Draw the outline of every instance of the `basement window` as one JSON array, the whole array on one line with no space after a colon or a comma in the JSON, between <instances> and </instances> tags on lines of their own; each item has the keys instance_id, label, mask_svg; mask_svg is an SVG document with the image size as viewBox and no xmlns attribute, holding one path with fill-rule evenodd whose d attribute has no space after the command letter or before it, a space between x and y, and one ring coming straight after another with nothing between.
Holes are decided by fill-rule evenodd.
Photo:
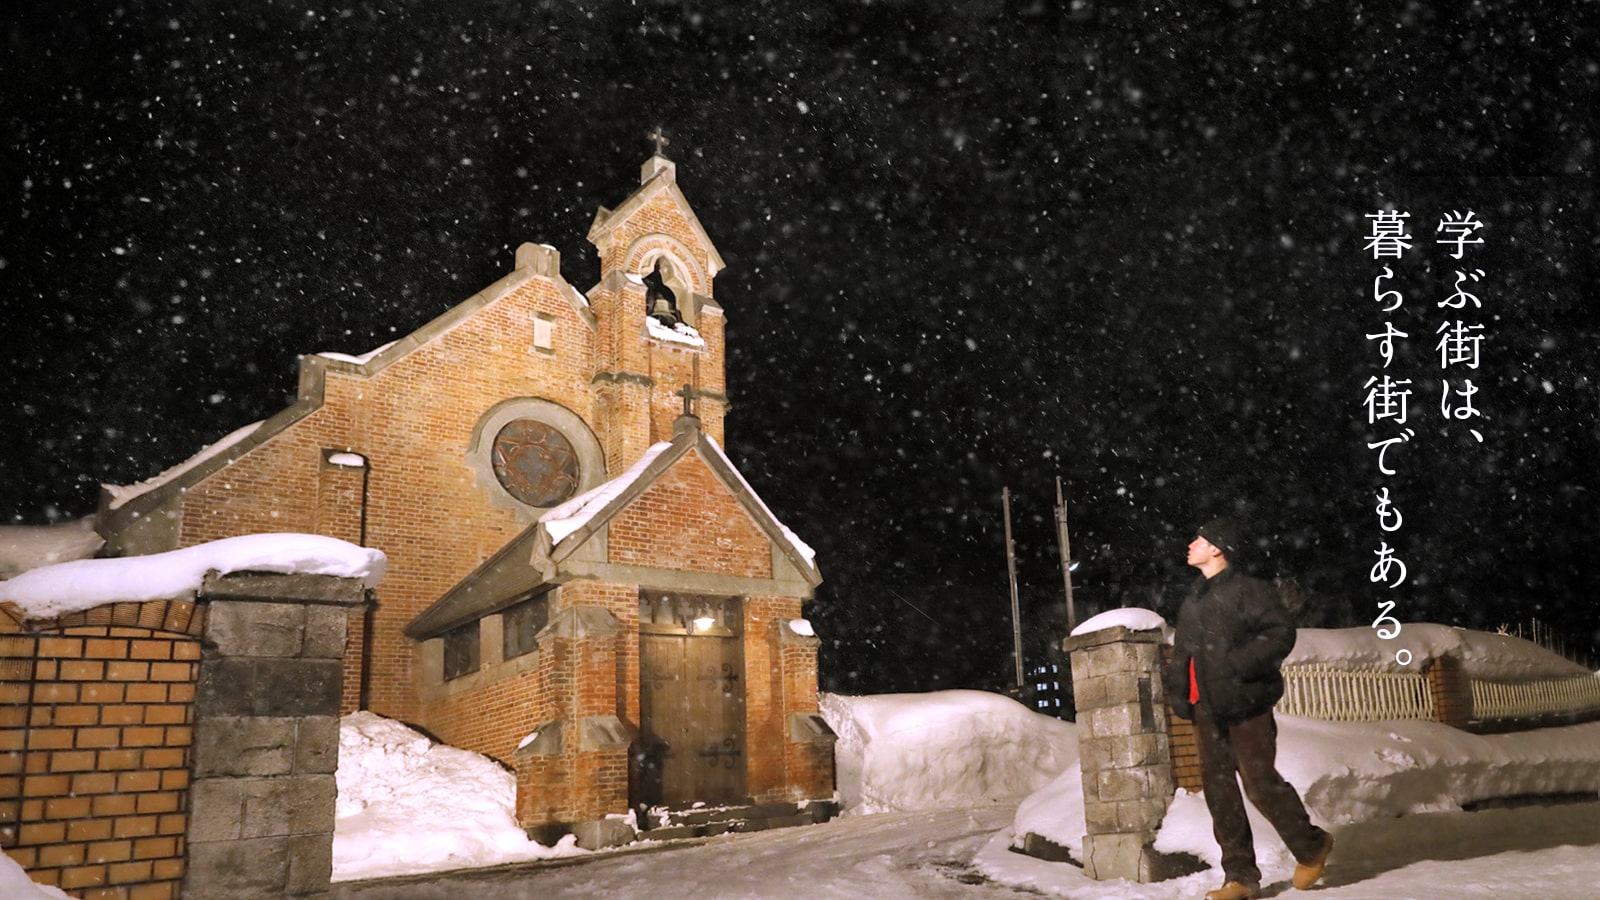
<instances>
[{"instance_id":1,"label":"basement window","mask_svg":"<svg viewBox=\"0 0 1600 900\"><path fill-rule=\"evenodd\" d=\"M480 622L475 620L447 632L443 638L443 676L446 681L479 671L480 666Z\"/></svg>"},{"instance_id":2,"label":"basement window","mask_svg":"<svg viewBox=\"0 0 1600 900\"><path fill-rule=\"evenodd\" d=\"M509 660L532 652L537 649L536 636L548 623L549 618L548 595L543 594L524 600L506 609L503 614L503 658Z\"/></svg>"}]
</instances>

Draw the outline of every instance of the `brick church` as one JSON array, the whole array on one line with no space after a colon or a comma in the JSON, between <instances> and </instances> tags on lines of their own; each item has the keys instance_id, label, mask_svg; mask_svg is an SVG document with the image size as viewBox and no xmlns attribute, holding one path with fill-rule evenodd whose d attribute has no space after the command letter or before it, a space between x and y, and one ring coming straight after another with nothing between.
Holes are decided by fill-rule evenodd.
<instances>
[{"instance_id":1,"label":"brick church","mask_svg":"<svg viewBox=\"0 0 1600 900\"><path fill-rule=\"evenodd\" d=\"M555 248L523 243L510 273L407 336L360 358L326 353L301 357L297 402L263 422L238 431L149 482L103 490L97 525L111 555L143 555L250 533L301 532L327 535L385 551L389 571L365 610L350 616L342 704L417 725L449 744L488 755L516 771L518 819L542 838L646 806L793 804L834 795L831 735L817 714L817 645L801 609L821 579L811 549L777 519L720 449L726 415L724 314L712 287L723 262L677 184L675 165L658 150L642 167L640 187L613 209L600 208L586 237L599 249L600 279L585 293L564 280Z\"/></svg>"}]
</instances>

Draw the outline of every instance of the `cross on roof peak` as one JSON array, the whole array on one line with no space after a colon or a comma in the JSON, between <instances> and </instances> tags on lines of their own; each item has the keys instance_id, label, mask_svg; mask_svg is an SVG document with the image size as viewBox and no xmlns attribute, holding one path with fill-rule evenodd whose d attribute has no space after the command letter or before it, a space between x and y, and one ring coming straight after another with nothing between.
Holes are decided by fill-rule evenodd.
<instances>
[{"instance_id":1,"label":"cross on roof peak","mask_svg":"<svg viewBox=\"0 0 1600 900\"><path fill-rule=\"evenodd\" d=\"M681 390L673 392L676 396L682 397L684 401L683 415L688 416L694 416L692 405L694 400L701 396L702 392L695 388L689 383L684 383Z\"/></svg>"},{"instance_id":2,"label":"cross on roof peak","mask_svg":"<svg viewBox=\"0 0 1600 900\"><path fill-rule=\"evenodd\" d=\"M663 150L670 142L664 135L661 128L658 126L646 136L655 143L655 155L660 156L664 156Z\"/></svg>"}]
</instances>

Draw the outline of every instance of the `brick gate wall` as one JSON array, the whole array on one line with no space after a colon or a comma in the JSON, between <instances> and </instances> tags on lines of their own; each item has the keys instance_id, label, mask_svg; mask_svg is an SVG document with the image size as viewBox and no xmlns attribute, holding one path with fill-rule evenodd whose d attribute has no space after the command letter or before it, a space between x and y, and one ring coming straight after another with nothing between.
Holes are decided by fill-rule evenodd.
<instances>
[{"instance_id":1,"label":"brick gate wall","mask_svg":"<svg viewBox=\"0 0 1600 900\"><path fill-rule=\"evenodd\" d=\"M0 615L0 675L0 799L0 822L3 848L37 880L87 898L132 898L136 900L177 897L185 868L186 800L203 611L192 603L174 600L102 606L23 629L20 615Z\"/></svg>"},{"instance_id":2,"label":"brick gate wall","mask_svg":"<svg viewBox=\"0 0 1600 900\"><path fill-rule=\"evenodd\" d=\"M88 900L160 900L182 896L243 898L324 895L331 872L339 702L346 608L361 603L365 593L359 580L321 576L245 576L210 579L197 602L179 599L109 604L47 620L28 620L16 606L0 603L0 847L35 880ZM246 822L244 802L254 803Z\"/></svg>"}]
</instances>

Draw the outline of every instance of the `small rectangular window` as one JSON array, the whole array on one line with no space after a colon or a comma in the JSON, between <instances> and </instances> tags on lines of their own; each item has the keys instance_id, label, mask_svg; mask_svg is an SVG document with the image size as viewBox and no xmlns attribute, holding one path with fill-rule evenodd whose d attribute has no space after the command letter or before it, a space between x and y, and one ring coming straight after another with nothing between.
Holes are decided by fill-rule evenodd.
<instances>
[{"instance_id":1,"label":"small rectangular window","mask_svg":"<svg viewBox=\"0 0 1600 900\"><path fill-rule=\"evenodd\" d=\"M503 614L503 657L508 660L533 652L537 647L535 637L548 623L548 595L540 595L507 608Z\"/></svg>"},{"instance_id":2,"label":"small rectangular window","mask_svg":"<svg viewBox=\"0 0 1600 900\"><path fill-rule=\"evenodd\" d=\"M447 632L444 636L443 676L446 681L479 671L480 665L480 622L475 620Z\"/></svg>"},{"instance_id":3,"label":"small rectangular window","mask_svg":"<svg viewBox=\"0 0 1600 900\"><path fill-rule=\"evenodd\" d=\"M533 320L533 345L535 349L554 352L553 342L554 320L546 315L535 313Z\"/></svg>"}]
</instances>

